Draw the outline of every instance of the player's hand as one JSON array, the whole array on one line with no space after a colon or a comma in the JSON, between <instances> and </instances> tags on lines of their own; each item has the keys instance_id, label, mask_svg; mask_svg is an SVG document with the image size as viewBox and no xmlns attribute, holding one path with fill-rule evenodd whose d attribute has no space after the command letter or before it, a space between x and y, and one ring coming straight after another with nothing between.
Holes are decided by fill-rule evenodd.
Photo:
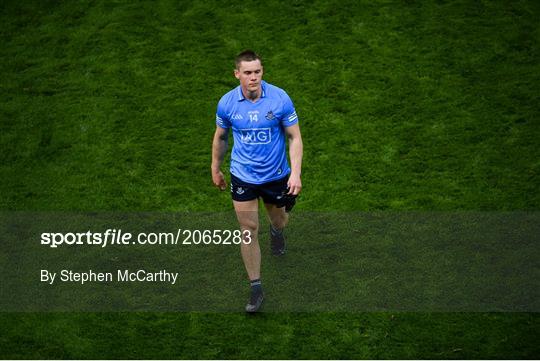
<instances>
[{"instance_id":1,"label":"player's hand","mask_svg":"<svg viewBox=\"0 0 540 361\"><path fill-rule=\"evenodd\" d=\"M289 190L287 194L290 195L297 196L300 192L302 188L302 184L301 181L300 176L295 175L291 174L288 181L287 186L288 184L288 190Z\"/></svg>"},{"instance_id":2,"label":"player's hand","mask_svg":"<svg viewBox=\"0 0 540 361\"><path fill-rule=\"evenodd\" d=\"M220 171L212 171L212 178L214 185L220 189L222 191L226 190L227 186L223 173Z\"/></svg>"}]
</instances>

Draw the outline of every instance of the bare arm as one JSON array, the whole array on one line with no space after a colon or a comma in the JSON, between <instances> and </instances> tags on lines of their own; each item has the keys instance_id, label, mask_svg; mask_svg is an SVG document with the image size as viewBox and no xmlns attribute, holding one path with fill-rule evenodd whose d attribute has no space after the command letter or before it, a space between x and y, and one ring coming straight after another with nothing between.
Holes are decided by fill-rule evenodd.
<instances>
[{"instance_id":1,"label":"bare arm","mask_svg":"<svg viewBox=\"0 0 540 361\"><path fill-rule=\"evenodd\" d=\"M288 183L289 189L289 194L295 195L299 194L302 188L301 177L301 171L303 152L303 146L301 134L300 129L298 124L285 128L285 132L289 140L289 153L291 164L291 172Z\"/></svg>"},{"instance_id":2,"label":"bare arm","mask_svg":"<svg viewBox=\"0 0 540 361\"><path fill-rule=\"evenodd\" d=\"M226 129L216 126L216 130L214 136L212 146L212 160L211 169L212 179L215 186L220 188L221 191L225 190L227 185L223 174L221 171L221 166L228 148L228 129Z\"/></svg>"}]
</instances>

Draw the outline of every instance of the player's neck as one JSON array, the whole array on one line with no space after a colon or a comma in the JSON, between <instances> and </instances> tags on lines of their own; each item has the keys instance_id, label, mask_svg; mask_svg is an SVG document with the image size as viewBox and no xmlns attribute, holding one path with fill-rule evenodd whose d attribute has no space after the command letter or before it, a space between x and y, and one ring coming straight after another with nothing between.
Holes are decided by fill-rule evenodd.
<instances>
[{"instance_id":1,"label":"player's neck","mask_svg":"<svg viewBox=\"0 0 540 361\"><path fill-rule=\"evenodd\" d=\"M242 89L243 94L246 99L252 102L256 102L257 100L261 98L262 93L262 89L260 87L258 90L254 91L250 91Z\"/></svg>"}]
</instances>

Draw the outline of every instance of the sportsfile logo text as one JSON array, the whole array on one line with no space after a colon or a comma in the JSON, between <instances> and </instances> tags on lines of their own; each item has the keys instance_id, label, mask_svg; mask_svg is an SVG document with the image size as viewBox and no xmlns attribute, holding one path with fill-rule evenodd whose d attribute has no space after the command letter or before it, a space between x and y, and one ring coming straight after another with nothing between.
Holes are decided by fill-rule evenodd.
<instances>
[{"instance_id":1,"label":"sportsfile logo text","mask_svg":"<svg viewBox=\"0 0 540 361\"><path fill-rule=\"evenodd\" d=\"M105 247L109 245L118 245L122 246L129 245L229 245L250 244L252 239L250 231L244 230L203 230L178 229L176 233L169 232L149 233L140 232L134 238L131 232L124 232L120 229L108 229L104 232L77 232L57 233L49 232L41 233L40 243L51 248L57 248L60 246L75 246L88 245Z\"/></svg>"}]
</instances>

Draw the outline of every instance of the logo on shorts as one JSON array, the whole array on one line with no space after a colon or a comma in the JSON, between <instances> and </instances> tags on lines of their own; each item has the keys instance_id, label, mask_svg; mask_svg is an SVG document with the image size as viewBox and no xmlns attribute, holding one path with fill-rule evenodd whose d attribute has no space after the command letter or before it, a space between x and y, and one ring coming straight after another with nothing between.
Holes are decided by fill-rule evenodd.
<instances>
[{"instance_id":1,"label":"logo on shorts","mask_svg":"<svg viewBox=\"0 0 540 361\"><path fill-rule=\"evenodd\" d=\"M249 129L240 129L241 141L245 144L267 144L271 142L271 135L270 128L253 128Z\"/></svg>"},{"instance_id":2,"label":"logo on shorts","mask_svg":"<svg viewBox=\"0 0 540 361\"><path fill-rule=\"evenodd\" d=\"M265 118L268 120L272 120L276 118L275 117L272 111L270 111L266 114Z\"/></svg>"},{"instance_id":3,"label":"logo on shorts","mask_svg":"<svg viewBox=\"0 0 540 361\"><path fill-rule=\"evenodd\" d=\"M240 195L244 193L246 191L241 187L237 187L236 193Z\"/></svg>"}]
</instances>

